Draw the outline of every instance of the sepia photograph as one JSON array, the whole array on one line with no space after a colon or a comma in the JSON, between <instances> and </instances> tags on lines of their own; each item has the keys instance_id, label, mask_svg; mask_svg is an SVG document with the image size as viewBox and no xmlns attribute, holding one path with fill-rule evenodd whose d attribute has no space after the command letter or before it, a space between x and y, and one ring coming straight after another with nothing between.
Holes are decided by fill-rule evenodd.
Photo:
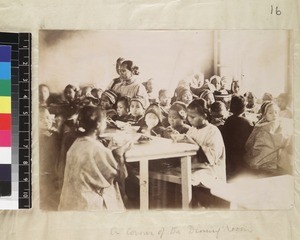
<instances>
[{"instance_id":1,"label":"sepia photograph","mask_svg":"<svg viewBox=\"0 0 300 240\"><path fill-rule=\"evenodd\" d=\"M39 175L40 209L50 211L80 211L177 210L208 211L217 209L232 210L263 210L290 209L294 203L293 167L294 163L293 118L293 74L292 32L287 30L101 30L40 30L39 34L38 87L39 95Z\"/></svg>"}]
</instances>

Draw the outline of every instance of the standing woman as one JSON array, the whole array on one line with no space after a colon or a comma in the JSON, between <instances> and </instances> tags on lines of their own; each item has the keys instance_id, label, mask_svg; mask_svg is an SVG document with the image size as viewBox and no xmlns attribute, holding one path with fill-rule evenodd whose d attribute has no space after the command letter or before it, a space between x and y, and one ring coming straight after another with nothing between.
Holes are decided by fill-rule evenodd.
<instances>
[{"instance_id":1,"label":"standing woman","mask_svg":"<svg viewBox=\"0 0 300 240\"><path fill-rule=\"evenodd\" d=\"M111 81L106 90L112 90L115 85L119 83L121 83L121 79L122 78L119 77L115 78ZM121 64L125 59L121 57L119 57L116 61L116 71L119 76L120 74L120 66Z\"/></svg>"},{"instance_id":2,"label":"standing woman","mask_svg":"<svg viewBox=\"0 0 300 240\"><path fill-rule=\"evenodd\" d=\"M124 61L123 61L120 67L120 75L121 83L115 85L112 89L114 92L121 96L125 96L131 98L138 96L144 98L146 103L146 108L149 104L149 101L147 92L143 84L137 81L134 77L135 76L139 74L139 68L130 60L126 60Z\"/></svg>"},{"instance_id":3,"label":"standing woman","mask_svg":"<svg viewBox=\"0 0 300 240\"><path fill-rule=\"evenodd\" d=\"M59 210L124 210L124 205L119 188L118 181L122 183L127 175L123 156L130 146L126 144L112 151L101 143L98 138L99 134L106 128L106 115L104 110L91 106L85 106L79 114L79 136L72 145L67 153L67 157L62 191L60 199Z\"/></svg>"}]
</instances>

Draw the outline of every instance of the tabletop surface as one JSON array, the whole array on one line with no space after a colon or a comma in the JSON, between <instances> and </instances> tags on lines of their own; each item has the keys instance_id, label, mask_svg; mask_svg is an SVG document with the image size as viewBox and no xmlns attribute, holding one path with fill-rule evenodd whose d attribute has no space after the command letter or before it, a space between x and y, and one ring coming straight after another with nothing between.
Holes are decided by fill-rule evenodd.
<instances>
[{"instance_id":1,"label":"tabletop surface","mask_svg":"<svg viewBox=\"0 0 300 240\"><path fill-rule=\"evenodd\" d=\"M147 159L149 160L163 158L187 156L195 155L200 146L196 146L198 145L187 143L181 143L173 142L173 140L154 136L150 136L151 140L145 143L140 143L137 141L142 134L140 133L133 133L135 132L130 133L113 129L108 129L105 133L101 135L102 137L111 138L116 142L121 145L127 141L133 142L132 148L125 154L126 160L129 162L134 161L138 161L141 159Z\"/></svg>"}]
</instances>

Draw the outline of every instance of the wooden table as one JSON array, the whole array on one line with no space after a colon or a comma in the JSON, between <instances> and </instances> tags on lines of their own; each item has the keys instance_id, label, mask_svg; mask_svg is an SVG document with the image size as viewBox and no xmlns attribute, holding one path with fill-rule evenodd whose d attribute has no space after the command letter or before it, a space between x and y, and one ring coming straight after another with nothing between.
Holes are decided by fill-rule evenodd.
<instances>
[{"instance_id":1,"label":"wooden table","mask_svg":"<svg viewBox=\"0 0 300 240\"><path fill-rule=\"evenodd\" d=\"M292 207L294 203L294 192L293 177L289 175L283 175L281 176L253 179L241 177L234 182L230 183L225 183L216 185L211 188L211 193L216 196L221 198L229 202L231 209L244 209L263 210L288 209Z\"/></svg>"},{"instance_id":2,"label":"wooden table","mask_svg":"<svg viewBox=\"0 0 300 240\"><path fill-rule=\"evenodd\" d=\"M141 144L134 144L131 150L126 153L125 156L127 162L140 162L140 210L147 210L149 207L149 161L177 157L181 159L181 175L182 197L182 209L189 209L192 196L191 171L191 156L196 155L199 146L185 143L173 143L172 140L162 138L154 137L149 143Z\"/></svg>"}]
</instances>

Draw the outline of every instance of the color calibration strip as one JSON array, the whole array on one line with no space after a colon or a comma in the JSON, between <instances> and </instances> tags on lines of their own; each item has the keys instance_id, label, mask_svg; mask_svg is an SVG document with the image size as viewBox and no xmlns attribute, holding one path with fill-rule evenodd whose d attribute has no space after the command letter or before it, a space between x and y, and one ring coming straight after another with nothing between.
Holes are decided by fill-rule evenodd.
<instances>
[{"instance_id":1,"label":"color calibration strip","mask_svg":"<svg viewBox=\"0 0 300 240\"><path fill-rule=\"evenodd\" d=\"M11 167L12 159L12 120L11 115L12 111L11 102L11 46L0 45L0 197L5 196L11 196L11 175L12 171Z\"/></svg>"},{"instance_id":2,"label":"color calibration strip","mask_svg":"<svg viewBox=\"0 0 300 240\"><path fill-rule=\"evenodd\" d=\"M31 33L10 33L0 32L0 45L3 46L10 47L11 51L11 69L11 80L10 85L0 86L0 96L3 91L8 88L10 92L11 102L10 128L11 146L11 161L10 170L3 168L3 172L11 174L11 196L0 196L0 209L22 209L31 208ZM0 152L0 164L3 159L4 154ZM0 108L8 108L3 105L0 103ZM8 118L7 114L3 115L4 119ZM3 125L7 126L1 119L0 121ZM0 171L0 177L2 174Z\"/></svg>"}]
</instances>

